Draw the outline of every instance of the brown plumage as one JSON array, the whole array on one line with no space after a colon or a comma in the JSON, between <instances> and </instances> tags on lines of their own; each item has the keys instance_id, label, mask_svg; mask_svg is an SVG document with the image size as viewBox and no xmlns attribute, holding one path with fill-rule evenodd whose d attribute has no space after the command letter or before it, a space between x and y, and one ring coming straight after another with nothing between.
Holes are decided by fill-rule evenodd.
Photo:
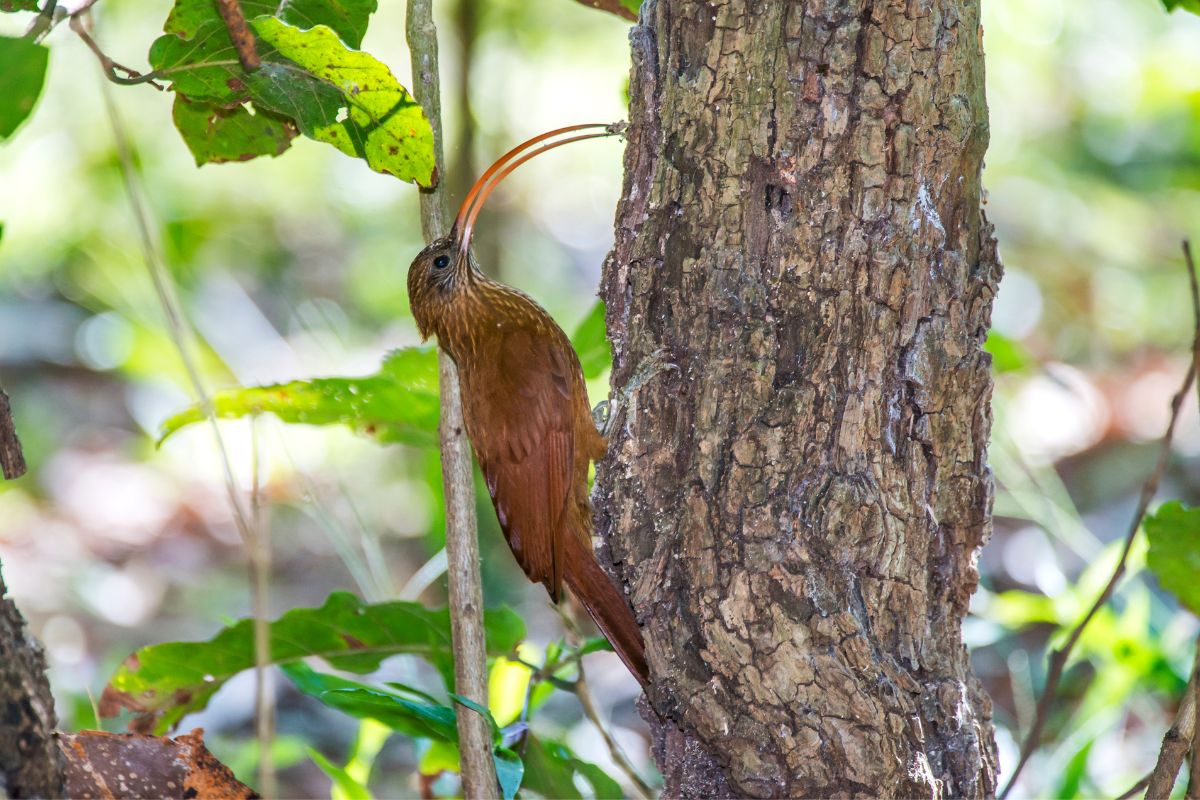
<instances>
[{"instance_id":1,"label":"brown plumage","mask_svg":"<svg viewBox=\"0 0 1200 800\"><path fill-rule=\"evenodd\" d=\"M543 583L555 603L559 601L564 580L643 686L647 675L642 635L627 603L597 562L591 546L591 513L587 485L589 462L603 456L607 443L594 426L580 363L566 334L530 296L484 276L468 251L474 220L491 190L517 166L547 149L584 138L611 135L611 131L574 136L525 153L532 146L550 137L592 126L574 126L537 137L509 152L487 171L468 196L450 234L426 247L413 261L407 278L410 305L422 336L436 335L441 348L453 358L459 370L466 428L510 549L530 580Z\"/></svg>"}]
</instances>

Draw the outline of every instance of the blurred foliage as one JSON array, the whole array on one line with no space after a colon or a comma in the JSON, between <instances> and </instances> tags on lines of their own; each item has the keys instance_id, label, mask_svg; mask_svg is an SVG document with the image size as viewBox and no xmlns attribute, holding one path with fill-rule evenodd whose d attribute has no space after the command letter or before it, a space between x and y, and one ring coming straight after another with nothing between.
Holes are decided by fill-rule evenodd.
<instances>
[{"instance_id":1,"label":"blurred foliage","mask_svg":"<svg viewBox=\"0 0 1200 800\"><path fill-rule=\"evenodd\" d=\"M445 609L432 610L415 603L396 602L368 605L349 593L335 592L320 608L291 610L269 625L269 664L287 664L306 657L319 656L338 669L359 673L375 672L384 658L404 653L418 653L436 666L448 683L452 683L452 662L449 612ZM102 698L101 713L111 717L124 707L139 714L138 730L161 733L173 728L184 715L202 710L215 692L232 676L255 665L253 621L244 619L205 642L177 642L151 645L133 654L111 680ZM526 634L521 619L508 609L486 610L484 620L487 651L494 655L512 652Z\"/></svg>"},{"instance_id":2,"label":"blurred foliage","mask_svg":"<svg viewBox=\"0 0 1200 800\"><path fill-rule=\"evenodd\" d=\"M437 604L445 593L436 555L441 546L441 475L431 445L437 407L429 358L412 349L418 336L408 315L403 275L420 244L415 192L366 170L388 149L365 134L380 108L411 109L400 80L402 4L295 0L278 7L242 0L266 32L260 52L274 68L249 81L231 56L210 2L177 2L154 52L186 91L173 104L146 87L96 89L94 56L60 27L43 48L19 39L37 6L32 0L0 0L0 214L9 225L0 251L0 372L12 396L32 475L0 490L0 561L45 645L67 725L94 725L89 700L132 650L155 642L211 638L222 621L248 612L236 534L222 494L220 470L141 262L110 134L104 124L103 90L134 123L129 128L162 249L190 321L198 328L201 371L224 418L276 416L220 426L243 486L260 471L264 524L275 538L274 613L321 603L351 585L373 602L400 595ZM987 344L995 371L996 534L980 557L981 588L965 626L977 673L995 702L1003 774L1013 761L1043 683L1046 650L1075 624L1108 576L1170 397L1183 374L1192 327L1177 243L1200 219L1200 17L1168 15L1154 1L1008 0L983 4L991 129L987 213L996 224L1006 271ZM1186 509L1167 504L1148 521L1113 601L1096 615L1067 671L1046 738L1016 793L1025 796L1116 796L1149 769L1190 667L1197 624L1171 595L1188 598ZM577 120L624 114L628 24L580 3L459 0L439 6L451 176L477 172L494 155L525 136ZM531 165L490 204L476 241L488 274L530 289L571 330L595 399L610 361L596 270L610 241L620 160L609 149ZM527 588L497 532L487 495L479 494L489 603L511 604L529 625L518 661L494 658L489 705L503 748L522 754L522 790L548 797L621 797L622 787L570 695L574 661L599 644L561 645L559 623L539 587ZM447 725L425 737L328 711L334 693L280 688L280 736L275 740L286 793L319 794L333 779L335 796L455 795L457 756ZM436 668L425 657L401 654L356 677L400 729L405 702L436 720L458 712ZM214 734L213 749L246 777L256 760L244 650L192 719ZM95 6L97 41L125 64L157 37L167 5L146 0L105 0ZM594 671L624 744L648 766L647 745L632 707L637 689L619 667ZM1193 500L1200 488L1200 421L1192 404L1183 420L1163 494ZM371 101L347 97L340 73L286 55L309 40L342 65L365 64ZM4 47L21 54L20 68L47 78L34 114L35 82L6 67ZM194 167L288 150L285 159ZM1195 0L1162 0L1165 8L1197 11ZM297 105L294 81L314 91ZM230 63L216 67L204 54L222 52Z\"/></svg>"}]
</instances>

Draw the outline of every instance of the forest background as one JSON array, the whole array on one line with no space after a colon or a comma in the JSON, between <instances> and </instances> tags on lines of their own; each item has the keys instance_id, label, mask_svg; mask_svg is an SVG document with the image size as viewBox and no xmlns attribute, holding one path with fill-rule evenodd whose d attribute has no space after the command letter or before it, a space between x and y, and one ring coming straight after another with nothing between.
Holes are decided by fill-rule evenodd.
<instances>
[{"instance_id":1,"label":"forest background","mask_svg":"<svg viewBox=\"0 0 1200 800\"><path fill-rule=\"evenodd\" d=\"M318 143L299 138L281 158L199 168L172 128L170 100L148 87L105 86L92 54L63 26L53 34L47 86L32 118L0 153L0 382L11 396L31 474L0 489L0 558L12 595L46 646L63 729L95 726L92 702L129 652L162 641L207 638L251 609L244 557L209 431L186 427L156 449L163 420L190 404L187 383L145 271L104 104L107 92L126 122L163 252L189 318L203 341L202 376L211 388L374 372L387 351L417 342L405 295L406 265L421 246L416 191ZM991 131L984 181L1005 267L991 341L997 380L991 464L998 482L996 534L981 555L981 586L964 629L977 672L994 701L1002 769L1010 771L1043 681L1046 642L1057 626L1075 623L1106 580L1187 363L1193 323L1178 242L1200 228L1200 18L1148 0L999 0L983 3ZM256 469L274 553L270 613L319 605L338 588L372 600L414 596L437 605L445 591L436 569L442 526L436 452L370 442L342 428L289 425L267 418L221 423L238 480L249 490ZM528 136L559 125L624 118L628 67L627 22L574 3L462 0L439 5L449 181L458 193L496 155ZM1197 624L1144 568L1144 546L1136 546L1130 576L1087 631L1049 726L1050 739L1016 788L1020 796L1116 796L1150 769L1191 667ZM560 152L526 166L490 204L476 239L481 260L502 280L532 292L570 332L590 316L620 185L620 145L607 140ZM330 786L310 751L344 765L362 728L283 683L275 754L282 796L321 796ZM526 622L531 661L562 636L562 623L539 587L527 585L507 552L484 494L480 514L486 602L513 607ZM213 752L254 783L253 677L245 672L182 727L204 726ZM588 676L602 716L640 773L654 780L633 682L610 653L590 655ZM97 38L115 59L134 66L161 29L168 5L144 0L106 0L96 8ZM572 694L559 691L537 710L536 727L631 787ZM421 768L436 778L427 743L398 735L380 744L369 786L379 796L415 795ZM1200 497L1200 415L1185 401L1162 497ZM402 4L383 3L363 43L409 86ZM420 682L423 669L412 659L395 667L400 679ZM601 372L591 384L593 402L605 396L608 378ZM23 23L3 15L0 34L20 35Z\"/></svg>"}]
</instances>

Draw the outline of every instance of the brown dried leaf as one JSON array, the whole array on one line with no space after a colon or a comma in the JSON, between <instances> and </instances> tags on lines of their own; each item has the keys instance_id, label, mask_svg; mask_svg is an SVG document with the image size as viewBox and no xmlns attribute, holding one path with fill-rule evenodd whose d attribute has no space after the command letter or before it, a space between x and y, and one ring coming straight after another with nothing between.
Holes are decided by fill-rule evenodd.
<instances>
[{"instance_id":1,"label":"brown dried leaf","mask_svg":"<svg viewBox=\"0 0 1200 800\"><path fill-rule=\"evenodd\" d=\"M114 734L101 731L83 731L76 734L59 734L59 745L66 762L66 788L68 797L100 800L118 800L147 797L204 800L247 800L260 797L252 789L236 780L231 770L216 759L203 744L203 730L198 728L189 733L174 738L136 734Z\"/></svg>"}]
</instances>

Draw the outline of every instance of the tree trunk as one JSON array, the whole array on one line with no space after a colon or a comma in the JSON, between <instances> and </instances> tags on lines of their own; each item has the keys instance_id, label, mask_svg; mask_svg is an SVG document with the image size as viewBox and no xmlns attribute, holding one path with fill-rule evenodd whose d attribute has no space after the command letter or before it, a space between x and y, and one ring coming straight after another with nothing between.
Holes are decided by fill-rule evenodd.
<instances>
[{"instance_id":1,"label":"tree trunk","mask_svg":"<svg viewBox=\"0 0 1200 800\"><path fill-rule=\"evenodd\" d=\"M27 632L24 621L16 607L7 596L7 589L0 575L0 798L64 797L62 761L54 735L56 721L53 701L45 675L45 660L40 646Z\"/></svg>"},{"instance_id":2,"label":"tree trunk","mask_svg":"<svg viewBox=\"0 0 1200 800\"><path fill-rule=\"evenodd\" d=\"M1001 269L980 203L980 169L988 135L978 0L647 0L632 39L631 123L615 246L602 276L618 387L654 349L665 347L681 370L656 377L640 390L597 475L598 530L645 626L653 684L648 700L667 795L985 797L996 791L996 758L989 701L971 672L959 629L977 579L975 555L990 533L992 485L985 452L991 422L989 357L981 350Z\"/></svg>"}]
</instances>

